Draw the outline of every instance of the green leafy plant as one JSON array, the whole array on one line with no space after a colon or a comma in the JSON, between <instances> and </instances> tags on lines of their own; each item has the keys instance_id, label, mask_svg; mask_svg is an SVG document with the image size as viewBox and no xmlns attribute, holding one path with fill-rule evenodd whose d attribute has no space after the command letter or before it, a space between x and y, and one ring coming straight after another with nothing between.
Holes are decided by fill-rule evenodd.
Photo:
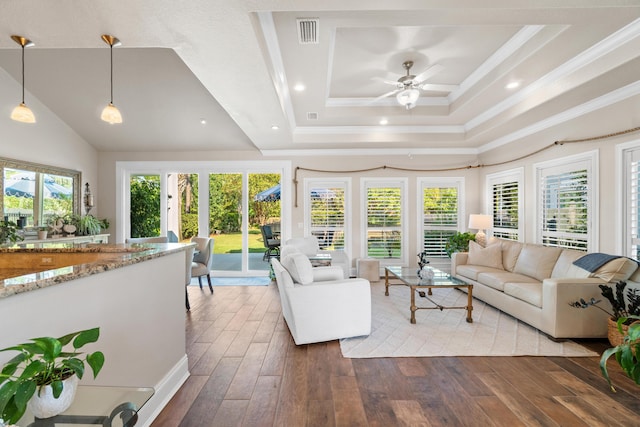
<instances>
[{"instance_id":1,"label":"green leafy plant","mask_svg":"<svg viewBox=\"0 0 640 427\"><path fill-rule=\"evenodd\" d=\"M456 232L454 235L450 236L445 246L445 250L449 258L455 252L467 252L469 247L469 241L475 241L475 234L468 232Z\"/></svg>"},{"instance_id":2,"label":"green leafy plant","mask_svg":"<svg viewBox=\"0 0 640 427\"><path fill-rule=\"evenodd\" d=\"M99 337L99 327L68 334L59 338L46 337L34 338L29 342L2 349L0 351L18 351L19 353L4 365L0 374L0 418L11 424L16 423L23 415L26 409L27 403L36 392L40 393L41 388L50 384L55 398L59 397L63 389L63 381L75 374L81 379L85 370L85 362L89 365L95 378L101 370L104 363L104 354L99 351L87 354L83 358L79 357L84 354L78 351L83 346L97 341ZM73 347L73 351L62 351L69 343Z\"/></svg>"},{"instance_id":3,"label":"green leafy plant","mask_svg":"<svg viewBox=\"0 0 640 427\"><path fill-rule=\"evenodd\" d=\"M18 234L17 224L11 221L2 221L0 224L0 244L9 243L15 243L18 241L22 241L23 237Z\"/></svg>"},{"instance_id":4,"label":"green leafy plant","mask_svg":"<svg viewBox=\"0 0 640 427\"><path fill-rule=\"evenodd\" d=\"M633 315L628 317L620 317L617 322L618 331L623 334L623 324L629 321L632 321L623 340L622 344L605 350L601 356L600 367L603 375L608 382L612 391L616 391L609 376L607 368L607 361L611 356L615 356L615 359L622 369L636 384L640 385L640 316Z\"/></svg>"}]
</instances>

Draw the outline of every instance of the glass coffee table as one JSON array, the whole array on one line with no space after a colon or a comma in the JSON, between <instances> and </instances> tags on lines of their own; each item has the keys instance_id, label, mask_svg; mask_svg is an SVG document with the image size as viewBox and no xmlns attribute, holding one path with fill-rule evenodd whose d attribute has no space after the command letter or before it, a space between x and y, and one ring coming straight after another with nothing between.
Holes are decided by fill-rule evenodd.
<instances>
[{"instance_id":1,"label":"glass coffee table","mask_svg":"<svg viewBox=\"0 0 640 427\"><path fill-rule=\"evenodd\" d=\"M410 289L410 309L411 313L410 322L416 324L415 312L420 309L437 309L441 310L448 309L465 309L467 312L466 322L472 323L472 293L473 285L453 277L446 273L434 268L430 268L434 273L433 279L421 279L417 274L417 269L409 267L390 266L385 268L385 295L389 297L389 286L395 286L399 285L406 286ZM462 289L466 288L468 297L466 306L444 306L435 301L431 297L433 288L453 288ZM426 298L433 305L428 307L416 306L415 296L417 292L420 297ZM425 288L427 292L423 291Z\"/></svg>"}]
</instances>

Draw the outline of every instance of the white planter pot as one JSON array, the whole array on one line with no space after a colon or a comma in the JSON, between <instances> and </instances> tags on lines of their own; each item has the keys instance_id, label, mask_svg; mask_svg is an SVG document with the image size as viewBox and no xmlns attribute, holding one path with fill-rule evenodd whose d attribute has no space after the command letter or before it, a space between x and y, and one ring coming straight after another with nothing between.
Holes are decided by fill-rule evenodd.
<instances>
[{"instance_id":1,"label":"white planter pot","mask_svg":"<svg viewBox=\"0 0 640 427\"><path fill-rule=\"evenodd\" d=\"M78 377L75 375L63 381L63 389L61 394L58 398L54 398L51 386L44 386L38 396L38 389L27 404L28 409L32 412L33 415L39 418L49 418L64 412L72 403L74 399L78 382Z\"/></svg>"}]
</instances>

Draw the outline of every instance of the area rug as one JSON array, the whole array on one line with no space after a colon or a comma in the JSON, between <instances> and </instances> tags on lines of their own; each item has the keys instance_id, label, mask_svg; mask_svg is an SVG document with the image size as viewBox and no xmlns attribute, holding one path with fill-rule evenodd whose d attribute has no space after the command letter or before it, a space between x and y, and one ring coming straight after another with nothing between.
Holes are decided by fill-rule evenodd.
<instances>
[{"instance_id":1,"label":"area rug","mask_svg":"<svg viewBox=\"0 0 640 427\"><path fill-rule=\"evenodd\" d=\"M417 324L410 324L410 299L409 288L404 286L395 286L390 288L390 296L384 296L384 283L372 284L372 333L367 337L360 337L339 340L343 356L349 358L403 357L458 356L516 356L521 355L574 357L579 356L597 356L598 354L572 341L554 342L532 327L476 299L473 300L473 323L466 323L466 311L460 309L442 310L417 310L416 315ZM443 305L458 306L466 306L467 294L455 289L448 289L434 289L432 298ZM429 306L429 302L417 296L416 306Z\"/></svg>"},{"instance_id":2,"label":"area rug","mask_svg":"<svg viewBox=\"0 0 640 427\"><path fill-rule=\"evenodd\" d=\"M214 286L268 286L271 282L271 278L264 276L266 277L211 277L213 287ZM190 285L193 286L199 286L197 278L193 278ZM207 280L205 276L202 279L203 286L207 286Z\"/></svg>"}]
</instances>

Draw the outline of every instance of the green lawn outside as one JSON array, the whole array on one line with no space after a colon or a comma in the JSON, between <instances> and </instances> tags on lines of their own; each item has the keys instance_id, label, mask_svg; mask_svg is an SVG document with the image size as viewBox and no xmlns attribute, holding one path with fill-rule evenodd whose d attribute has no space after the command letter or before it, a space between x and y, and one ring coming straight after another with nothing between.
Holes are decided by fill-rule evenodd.
<instances>
[{"instance_id":1,"label":"green lawn outside","mask_svg":"<svg viewBox=\"0 0 640 427\"><path fill-rule=\"evenodd\" d=\"M222 234L216 234L211 236L214 238L214 254L235 253L240 253L242 245L242 233L224 233ZM249 235L249 253L259 253L264 252L265 249L260 231L258 230L250 230Z\"/></svg>"}]
</instances>

